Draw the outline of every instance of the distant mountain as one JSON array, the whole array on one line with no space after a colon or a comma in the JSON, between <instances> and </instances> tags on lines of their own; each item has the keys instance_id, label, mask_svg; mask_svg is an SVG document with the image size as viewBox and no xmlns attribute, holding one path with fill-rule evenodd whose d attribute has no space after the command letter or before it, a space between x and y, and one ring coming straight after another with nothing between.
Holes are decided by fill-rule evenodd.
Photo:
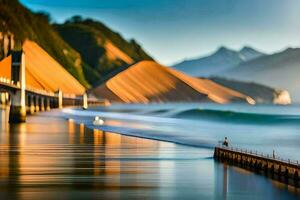
<instances>
[{"instance_id":1,"label":"distant mountain","mask_svg":"<svg viewBox=\"0 0 300 200\"><path fill-rule=\"evenodd\" d=\"M300 71L300 48L289 48L281 52L270 55L263 56L253 60L246 62L242 63L236 67L225 72L219 73L218 76L226 77L232 79L248 81L264 84L272 87L284 89L288 90L291 95L292 100L295 102L300 102L300 81L299 77Z\"/></svg>"},{"instance_id":2,"label":"distant mountain","mask_svg":"<svg viewBox=\"0 0 300 200\"><path fill-rule=\"evenodd\" d=\"M90 19L83 19L79 16L75 16L63 24L59 24L55 25L57 30L65 41L77 51L81 54L83 61L90 66L102 76L105 76L119 67L133 64L133 63L144 60L153 60L142 48L135 40L126 41L119 33L113 31L106 26L100 22Z\"/></svg>"},{"instance_id":3,"label":"distant mountain","mask_svg":"<svg viewBox=\"0 0 300 200\"><path fill-rule=\"evenodd\" d=\"M225 71L234 67L239 64L259 57L264 55L264 54L250 47L243 47L240 51L236 51L229 49L225 47L220 47L216 52L206 57L191 60L187 60L173 66L173 68L186 73L190 75L195 76L207 77Z\"/></svg>"},{"instance_id":4,"label":"distant mountain","mask_svg":"<svg viewBox=\"0 0 300 200\"><path fill-rule=\"evenodd\" d=\"M97 97L107 99L112 102L135 103L166 102L212 102L221 103L240 102L255 103L252 98L231 89L225 87L207 79L200 79L186 75L173 69L161 65L153 61L141 61L120 72L116 73L112 77L90 91L90 94Z\"/></svg>"},{"instance_id":5,"label":"distant mountain","mask_svg":"<svg viewBox=\"0 0 300 200\"><path fill-rule=\"evenodd\" d=\"M264 55L265 55L265 54L254 49L250 47L246 46L244 47L238 52L236 53L240 54L241 59L242 57L242 62L243 62L255 59Z\"/></svg>"},{"instance_id":6,"label":"distant mountain","mask_svg":"<svg viewBox=\"0 0 300 200\"><path fill-rule=\"evenodd\" d=\"M217 83L234 90L242 93L253 98L257 103L274 104L272 103L279 104L289 104L291 103L291 99L287 93L281 90L275 89L264 85L251 82L248 82L233 80L217 77L212 77L211 80Z\"/></svg>"}]
</instances>

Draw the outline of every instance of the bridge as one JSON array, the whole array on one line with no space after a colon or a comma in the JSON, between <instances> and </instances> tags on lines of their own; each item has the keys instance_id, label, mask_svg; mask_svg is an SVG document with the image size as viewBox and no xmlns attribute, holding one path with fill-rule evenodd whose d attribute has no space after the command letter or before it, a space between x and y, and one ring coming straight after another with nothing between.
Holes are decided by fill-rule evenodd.
<instances>
[{"instance_id":1,"label":"bridge","mask_svg":"<svg viewBox=\"0 0 300 200\"><path fill-rule=\"evenodd\" d=\"M33 75L34 71L37 67L33 68L34 64L31 57L31 63L26 62L27 57L26 53L28 52L29 57L33 55L36 56L37 52L30 52L27 48L34 50L36 44L32 43L28 43L26 47L27 51L24 51L24 46L21 51L11 51L9 55L0 62L0 92L1 94L0 99L2 104L10 106L9 117L9 123L18 123L26 121L26 115L41 111L47 111L54 108L62 108L66 106L81 106L85 109L87 109L89 105L102 105L106 102L96 99L88 99L85 89L81 84L67 72L60 68L61 66L57 67L58 63L51 58L39 49L38 53L43 53L44 59L50 59L49 62L52 63L51 67L46 68L45 64L41 63L41 66L38 66L39 70L44 73L44 77L49 75L49 80L42 82L37 79L41 78ZM56 83L57 87L54 87L48 82L51 81L55 82L64 81L61 83ZM65 74L61 80L55 79L56 76L60 76L61 73ZM70 91L75 93L66 93L63 91ZM51 74L47 71L51 68ZM63 90L58 87L62 85ZM67 88L69 83L70 84L69 88Z\"/></svg>"}]
</instances>

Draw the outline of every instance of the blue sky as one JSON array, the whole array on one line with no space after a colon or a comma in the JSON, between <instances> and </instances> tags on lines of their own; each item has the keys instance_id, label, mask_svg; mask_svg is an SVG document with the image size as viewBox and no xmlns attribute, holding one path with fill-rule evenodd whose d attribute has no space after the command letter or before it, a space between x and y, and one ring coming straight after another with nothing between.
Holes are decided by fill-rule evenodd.
<instances>
[{"instance_id":1,"label":"blue sky","mask_svg":"<svg viewBox=\"0 0 300 200\"><path fill-rule=\"evenodd\" d=\"M201 56L210 53L220 46L227 46L234 49L238 49L245 45L249 45L268 53L282 50L287 47L295 47L300 46L300 0L19 0L29 8L35 11L45 11L51 14L52 18L57 22L62 22L66 19L74 15L80 15L97 19L101 21L116 31L120 32L127 39L134 38L157 60L162 63L168 65L173 64L187 58L192 58Z\"/></svg>"}]
</instances>

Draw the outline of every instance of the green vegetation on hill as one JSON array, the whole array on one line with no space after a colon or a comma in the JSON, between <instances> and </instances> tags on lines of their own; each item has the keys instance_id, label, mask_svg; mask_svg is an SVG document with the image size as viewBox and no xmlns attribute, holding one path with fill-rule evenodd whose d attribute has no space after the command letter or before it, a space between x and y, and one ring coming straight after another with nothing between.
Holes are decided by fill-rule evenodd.
<instances>
[{"instance_id":1,"label":"green vegetation on hill","mask_svg":"<svg viewBox=\"0 0 300 200\"><path fill-rule=\"evenodd\" d=\"M29 39L34 41L40 45L44 49L72 74L80 83L87 87L89 86L85 74L90 73L92 74L92 69L87 65L81 62L81 58L80 54L70 47L60 36L53 28L49 23L49 16L44 13L34 13L29 10L23 6L16 0L0 0L0 31L3 35L9 32L14 35L15 48L20 49L24 40Z\"/></svg>"},{"instance_id":2,"label":"green vegetation on hill","mask_svg":"<svg viewBox=\"0 0 300 200\"><path fill-rule=\"evenodd\" d=\"M20 4L18 0L0 0L0 36L11 34L13 35L14 49L21 49L23 42L27 39L34 41L44 49L63 66L82 84L87 87L96 83L103 77L114 71L122 68L141 60L153 60L141 47L138 43L133 40L127 41L118 33L111 30L102 23L89 19L84 20L80 17L76 16L67 21L63 24L50 25L50 16L46 13L34 13ZM0 60L2 59L4 44L0 39ZM108 50L107 43L109 43L111 49Z\"/></svg>"},{"instance_id":3,"label":"green vegetation on hill","mask_svg":"<svg viewBox=\"0 0 300 200\"><path fill-rule=\"evenodd\" d=\"M127 56L132 59L133 62L137 62L143 60L153 60L141 47L138 43L133 40L128 41L123 38L120 34L113 31L106 26L100 22L89 19L83 19L79 16L75 16L63 24L55 25L56 29L67 42L82 55L83 61L89 65L103 76L105 76L120 67L128 65L125 60L120 57L117 57L113 59L108 56L108 51L106 46L106 42L111 43L123 53Z\"/></svg>"}]
</instances>

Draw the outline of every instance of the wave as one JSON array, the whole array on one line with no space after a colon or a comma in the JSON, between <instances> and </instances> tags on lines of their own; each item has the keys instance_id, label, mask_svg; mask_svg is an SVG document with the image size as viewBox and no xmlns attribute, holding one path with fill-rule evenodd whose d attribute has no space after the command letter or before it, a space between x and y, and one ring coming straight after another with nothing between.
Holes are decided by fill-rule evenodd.
<instances>
[{"instance_id":1,"label":"wave","mask_svg":"<svg viewBox=\"0 0 300 200\"><path fill-rule=\"evenodd\" d=\"M300 121L300 115L272 114L252 113L240 112L225 110L202 109L201 109L192 109L188 110L182 111L173 115L172 117L186 119L195 119L212 120L217 121L232 122L265 123L299 123Z\"/></svg>"},{"instance_id":2,"label":"wave","mask_svg":"<svg viewBox=\"0 0 300 200\"><path fill-rule=\"evenodd\" d=\"M199 147L207 149L213 149L215 145L215 140L208 140L200 137L196 139L189 134L190 137L187 137L186 129L180 131L178 128L179 123L182 128L189 120L184 120L171 118L151 116L146 116L136 115L124 113L117 113L99 112L83 110L73 109L63 109L64 117L73 121L78 124L82 123L86 125L89 129L99 129L105 132L110 132L122 134L122 135L138 137L148 139L152 139L167 142L171 142L182 145L186 145L195 147ZM105 121L104 125L98 126L93 125L93 121L95 116L101 116ZM191 120L190 123L194 123Z\"/></svg>"},{"instance_id":3,"label":"wave","mask_svg":"<svg viewBox=\"0 0 300 200\"><path fill-rule=\"evenodd\" d=\"M154 129L149 131L140 129L134 129L126 127L106 126L108 125L99 126L95 126L89 123L85 122L86 126L92 129L97 129L101 130L105 132L111 132L121 134L127 136L131 136L140 138L156 140L164 142L170 142L181 145L185 145L195 147L203 148L212 150L215 146L215 145L214 141L211 141L200 138L197 139L193 138L185 137L181 137L184 136L178 133L173 133L173 135L164 134L163 132L157 132L154 127ZM84 121L78 120L78 119L74 122L79 124L80 123Z\"/></svg>"}]
</instances>

